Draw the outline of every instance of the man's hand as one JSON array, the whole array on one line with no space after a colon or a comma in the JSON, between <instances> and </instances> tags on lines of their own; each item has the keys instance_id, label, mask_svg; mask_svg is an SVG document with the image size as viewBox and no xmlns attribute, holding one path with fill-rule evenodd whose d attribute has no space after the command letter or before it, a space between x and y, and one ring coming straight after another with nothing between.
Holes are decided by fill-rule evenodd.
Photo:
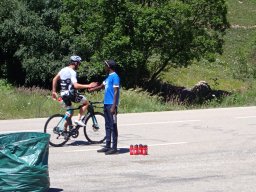
<instances>
[{"instance_id":1,"label":"man's hand","mask_svg":"<svg viewBox=\"0 0 256 192\"><path fill-rule=\"evenodd\" d=\"M93 82L88 85L91 85L92 83L93 86L87 90L90 92L97 90L99 90L103 88L104 86L105 85L98 83L100 82Z\"/></svg>"},{"instance_id":2,"label":"man's hand","mask_svg":"<svg viewBox=\"0 0 256 192\"><path fill-rule=\"evenodd\" d=\"M98 82L91 82L89 85L89 89L93 88L97 86L98 86Z\"/></svg>"},{"instance_id":3,"label":"man's hand","mask_svg":"<svg viewBox=\"0 0 256 192\"><path fill-rule=\"evenodd\" d=\"M53 100L57 100L58 94L56 92L52 92L52 98Z\"/></svg>"},{"instance_id":4,"label":"man's hand","mask_svg":"<svg viewBox=\"0 0 256 192\"><path fill-rule=\"evenodd\" d=\"M111 107L110 112L114 115L116 113L116 109L115 105L111 105L113 106Z\"/></svg>"}]
</instances>

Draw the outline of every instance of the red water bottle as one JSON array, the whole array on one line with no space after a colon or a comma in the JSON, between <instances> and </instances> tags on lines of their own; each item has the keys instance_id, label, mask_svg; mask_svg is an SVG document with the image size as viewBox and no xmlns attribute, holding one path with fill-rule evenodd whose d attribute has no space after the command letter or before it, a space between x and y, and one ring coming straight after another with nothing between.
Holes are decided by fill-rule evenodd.
<instances>
[{"instance_id":1,"label":"red water bottle","mask_svg":"<svg viewBox=\"0 0 256 192\"><path fill-rule=\"evenodd\" d=\"M138 154L143 154L143 146L144 145L140 144L138 150Z\"/></svg>"},{"instance_id":2,"label":"red water bottle","mask_svg":"<svg viewBox=\"0 0 256 192\"><path fill-rule=\"evenodd\" d=\"M134 149L133 145L130 145L130 155L134 155Z\"/></svg>"},{"instance_id":3,"label":"red water bottle","mask_svg":"<svg viewBox=\"0 0 256 192\"><path fill-rule=\"evenodd\" d=\"M138 155L138 146L137 143L134 147L134 155Z\"/></svg>"},{"instance_id":4,"label":"red water bottle","mask_svg":"<svg viewBox=\"0 0 256 192\"><path fill-rule=\"evenodd\" d=\"M61 105L63 107L65 107L65 104L62 98L60 97L59 96L58 101Z\"/></svg>"},{"instance_id":5,"label":"red water bottle","mask_svg":"<svg viewBox=\"0 0 256 192\"><path fill-rule=\"evenodd\" d=\"M148 147L149 146L145 145L143 147L143 153L141 154L145 155L148 155Z\"/></svg>"}]
</instances>

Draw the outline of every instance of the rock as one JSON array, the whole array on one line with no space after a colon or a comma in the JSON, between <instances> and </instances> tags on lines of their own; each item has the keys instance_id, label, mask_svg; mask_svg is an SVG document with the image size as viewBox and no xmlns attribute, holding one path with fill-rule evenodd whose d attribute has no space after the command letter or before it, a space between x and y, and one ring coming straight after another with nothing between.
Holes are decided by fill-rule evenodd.
<instances>
[{"instance_id":1,"label":"rock","mask_svg":"<svg viewBox=\"0 0 256 192\"><path fill-rule=\"evenodd\" d=\"M196 98L195 92L194 94L191 90L192 89L185 88L181 90L180 95L180 102L185 103L192 103Z\"/></svg>"},{"instance_id":2,"label":"rock","mask_svg":"<svg viewBox=\"0 0 256 192\"><path fill-rule=\"evenodd\" d=\"M186 88L182 89L180 93L180 101L183 103L189 103L187 104L196 103L201 103L205 101L205 100L212 99L212 90L208 83L204 81L199 81L194 87L190 89Z\"/></svg>"},{"instance_id":3,"label":"rock","mask_svg":"<svg viewBox=\"0 0 256 192\"><path fill-rule=\"evenodd\" d=\"M195 92L195 94L199 100L204 100L209 99L210 96L211 98L211 94L212 90L208 83L204 81L199 81L191 90L194 94Z\"/></svg>"}]
</instances>

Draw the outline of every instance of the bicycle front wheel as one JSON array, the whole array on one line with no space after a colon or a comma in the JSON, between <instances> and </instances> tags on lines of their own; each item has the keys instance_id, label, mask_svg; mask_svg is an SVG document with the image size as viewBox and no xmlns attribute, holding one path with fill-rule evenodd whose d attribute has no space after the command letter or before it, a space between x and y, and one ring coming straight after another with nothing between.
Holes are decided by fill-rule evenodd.
<instances>
[{"instance_id":1,"label":"bicycle front wheel","mask_svg":"<svg viewBox=\"0 0 256 192\"><path fill-rule=\"evenodd\" d=\"M45 124L44 128L44 132L50 134L50 139L49 143L51 146L58 147L62 146L68 141L66 140L65 140L63 131L64 129L64 125L66 121L64 118L64 115L60 114L55 114L48 118L48 119Z\"/></svg>"},{"instance_id":2,"label":"bicycle front wheel","mask_svg":"<svg viewBox=\"0 0 256 192\"><path fill-rule=\"evenodd\" d=\"M103 113L98 112L94 112L96 113L92 114L84 119L83 118L83 123L84 121L86 125L84 128L84 134L87 140L91 143L96 144L103 143L106 138L105 125L105 119Z\"/></svg>"}]
</instances>

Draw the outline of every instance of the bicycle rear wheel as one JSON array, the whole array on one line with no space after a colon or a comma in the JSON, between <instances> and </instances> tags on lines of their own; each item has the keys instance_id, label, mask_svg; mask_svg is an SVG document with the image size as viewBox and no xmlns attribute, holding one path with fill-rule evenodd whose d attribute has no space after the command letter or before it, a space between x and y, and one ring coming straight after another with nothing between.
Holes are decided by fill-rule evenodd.
<instances>
[{"instance_id":1,"label":"bicycle rear wheel","mask_svg":"<svg viewBox=\"0 0 256 192\"><path fill-rule=\"evenodd\" d=\"M103 113L97 112L95 112L93 116L92 114L89 116L84 118L83 121L86 125L84 128L84 134L87 140L91 143L95 144L104 143L102 142L106 139L105 124L105 119ZM93 119L95 116L96 122L93 121Z\"/></svg>"},{"instance_id":2,"label":"bicycle rear wheel","mask_svg":"<svg viewBox=\"0 0 256 192\"><path fill-rule=\"evenodd\" d=\"M50 139L49 143L51 146L58 147L62 146L68 141L64 139L63 129L64 131L64 125L66 121L64 118L64 115L60 114L55 114L48 118L48 119L45 124L44 128L44 132L50 134Z\"/></svg>"}]
</instances>

